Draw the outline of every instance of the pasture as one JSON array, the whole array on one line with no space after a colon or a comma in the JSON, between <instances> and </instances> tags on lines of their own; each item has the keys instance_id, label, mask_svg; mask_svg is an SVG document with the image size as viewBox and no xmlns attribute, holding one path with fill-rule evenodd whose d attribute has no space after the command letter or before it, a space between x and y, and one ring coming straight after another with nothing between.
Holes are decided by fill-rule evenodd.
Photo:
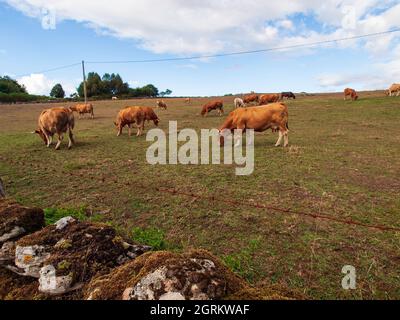
<instances>
[{"instance_id":1,"label":"pasture","mask_svg":"<svg viewBox=\"0 0 400 320\"><path fill-rule=\"evenodd\" d=\"M223 258L237 272L254 284L273 283L299 290L312 299L369 299L400 299L400 232L383 231L258 208L246 205L258 203L298 212L317 213L374 225L384 225L400 228L400 99L385 97L380 93L360 93L359 102L343 101L343 95L318 95L289 101L289 149L274 148L277 136L269 131L255 136L255 170L251 176L235 176L235 166L219 165L186 166L182 165L150 166L146 161L146 149L151 143L144 137L128 137L126 128L121 137L117 137L113 122L118 111L127 105L155 106L155 100L106 101L94 102L95 119L76 119L75 133L76 145L68 151L66 136L59 152L46 147L38 137L29 132L36 130L38 113L51 105L0 105L0 175L4 181L7 193L23 205L47 208L85 208L89 219L113 224L123 235L130 236L134 228L161 230L169 249L182 250L192 247L204 248ZM208 99L192 99L190 106L181 99L166 99L168 110L157 110L161 129L168 130L168 120L178 120L178 128L217 128L224 120L213 111L206 119L200 116L201 107ZM342 268L350 264L357 269L357 289L349 292L342 289ZM194 193L198 198L162 192L158 188ZM233 107L233 97L224 97L226 115ZM212 197L243 202L243 206L213 200ZM146 124L145 133L154 125Z\"/></svg>"}]
</instances>

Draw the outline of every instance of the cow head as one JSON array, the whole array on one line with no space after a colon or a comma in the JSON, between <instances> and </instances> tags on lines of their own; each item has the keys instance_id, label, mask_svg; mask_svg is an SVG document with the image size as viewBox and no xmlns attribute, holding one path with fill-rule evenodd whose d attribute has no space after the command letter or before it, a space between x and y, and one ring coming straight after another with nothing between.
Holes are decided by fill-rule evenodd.
<instances>
[{"instance_id":1,"label":"cow head","mask_svg":"<svg viewBox=\"0 0 400 320\"><path fill-rule=\"evenodd\" d=\"M47 138L41 129L38 129L34 131L34 133L39 135L42 140L43 140L46 145L48 144L48 142Z\"/></svg>"},{"instance_id":2,"label":"cow head","mask_svg":"<svg viewBox=\"0 0 400 320\"><path fill-rule=\"evenodd\" d=\"M160 121L158 117L156 117L153 121L156 126L158 126L158 125Z\"/></svg>"}]
</instances>

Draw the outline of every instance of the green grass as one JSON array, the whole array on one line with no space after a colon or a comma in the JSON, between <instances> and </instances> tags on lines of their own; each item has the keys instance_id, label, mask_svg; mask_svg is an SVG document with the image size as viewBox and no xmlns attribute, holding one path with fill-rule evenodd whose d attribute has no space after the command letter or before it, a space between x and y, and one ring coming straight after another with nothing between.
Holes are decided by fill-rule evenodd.
<instances>
[{"instance_id":1,"label":"green grass","mask_svg":"<svg viewBox=\"0 0 400 320\"><path fill-rule=\"evenodd\" d=\"M47 225L53 224L62 218L70 216L77 219L81 221L87 220L86 209L84 208L75 209L71 208L47 208L43 210L44 212L46 226Z\"/></svg>"},{"instance_id":2,"label":"green grass","mask_svg":"<svg viewBox=\"0 0 400 320\"><path fill-rule=\"evenodd\" d=\"M167 244L165 240L165 236L163 231L158 229L150 228L152 229L142 229L138 227L137 227L133 229L132 234L132 238L135 242L146 245L151 246L154 251L166 250L168 248Z\"/></svg>"},{"instance_id":3,"label":"green grass","mask_svg":"<svg viewBox=\"0 0 400 320\"><path fill-rule=\"evenodd\" d=\"M254 255L260 247L261 243L260 242L260 238L256 239L250 240L248 246L244 248L239 252L230 254L223 257L224 263L232 270L251 283L257 278L257 268L254 264Z\"/></svg>"},{"instance_id":4,"label":"green grass","mask_svg":"<svg viewBox=\"0 0 400 320\"><path fill-rule=\"evenodd\" d=\"M0 171L8 195L25 205L46 208L85 208L89 219L109 223L125 236L132 236L132 229L139 228L140 241L155 243L157 247L188 249L193 247L206 249L223 258L237 272L255 283L260 281L283 284L301 291L314 299L400 299L400 233L385 232L250 207L192 198L160 192L157 188L175 189L204 196L252 203L257 202L294 211L325 214L340 219L351 219L365 223L400 227L400 100L362 92L359 102L344 102L341 95L318 95L289 102L290 149L274 148L277 135L270 132L255 135L255 170L252 176L239 177L235 175L235 166L214 165L185 166L181 165L149 166L144 155L149 144L144 137L128 137L126 131L118 138L112 122L118 110L127 105L155 105L152 100L105 102L95 102L95 120L78 120L74 131L77 143L71 150L67 150L65 140L60 151L46 148L38 137L29 133L35 129L38 115L44 105L0 106ZM169 107L167 111L156 110L161 120L160 129L167 130L169 120L177 120L179 128L192 128L199 132L203 128L217 128L224 119L212 114L207 118L199 117L199 111L205 99L195 99L190 107L177 99L168 100ZM341 289L342 269L344 265L356 266L358 279L357 290L348 292ZM233 110L233 98L225 97L226 111ZM259 244L249 251L249 242L256 238Z\"/></svg>"}]
</instances>

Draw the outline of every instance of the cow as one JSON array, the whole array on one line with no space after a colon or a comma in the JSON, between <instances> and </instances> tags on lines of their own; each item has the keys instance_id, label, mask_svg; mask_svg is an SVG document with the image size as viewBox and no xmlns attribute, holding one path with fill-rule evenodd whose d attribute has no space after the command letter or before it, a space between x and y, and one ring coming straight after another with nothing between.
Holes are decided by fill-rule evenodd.
<instances>
[{"instance_id":1,"label":"cow","mask_svg":"<svg viewBox=\"0 0 400 320\"><path fill-rule=\"evenodd\" d=\"M81 116L85 114L90 114L92 119L94 118L94 109L92 104L88 103L84 104L78 104L72 107L70 107L71 111L77 112L79 115L79 119L81 119Z\"/></svg>"},{"instance_id":2,"label":"cow","mask_svg":"<svg viewBox=\"0 0 400 320\"><path fill-rule=\"evenodd\" d=\"M118 97L114 96L113 95L112 100L118 100Z\"/></svg>"},{"instance_id":3,"label":"cow","mask_svg":"<svg viewBox=\"0 0 400 320\"><path fill-rule=\"evenodd\" d=\"M55 148L57 151L60 147L61 143L63 139L63 134L68 131L69 139L68 149L70 149L75 142L74 139L72 130L74 129L75 121L73 113L69 108L58 107L54 108L48 109L42 111L39 117L38 122L38 129L33 132L38 134L49 148L52 143L54 134L57 134L58 138L58 141Z\"/></svg>"},{"instance_id":4,"label":"cow","mask_svg":"<svg viewBox=\"0 0 400 320\"><path fill-rule=\"evenodd\" d=\"M240 98L236 98L235 100L234 98L234 107L236 108L245 107L245 105L244 101Z\"/></svg>"},{"instance_id":5,"label":"cow","mask_svg":"<svg viewBox=\"0 0 400 320\"><path fill-rule=\"evenodd\" d=\"M245 131L248 129L252 129L256 132L263 132L269 129L275 131L279 131L279 137L277 142L274 146L278 147L282 145L282 140L284 140L284 147L287 147L289 143L288 134L289 131L288 120L289 115L287 106L283 103L275 103L272 104L247 108L240 108L232 111L219 129L221 146L223 146L226 133L234 133L234 131L239 129Z\"/></svg>"},{"instance_id":6,"label":"cow","mask_svg":"<svg viewBox=\"0 0 400 320\"><path fill-rule=\"evenodd\" d=\"M157 100L156 103L157 107L162 109L167 110L167 105L163 100L159 101L161 100Z\"/></svg>"},{"instance_id":7,"label":"cow","mask_svg":"<svg viewBox=\"0 0 400 320\"><path fill-rule=\"evenodd\" d=\"M146 107L132 106L134 107L127 107L119 111L116 120L114 124L117 128L118 131L117 136L120 136L124 127L128 125L128 133L131 137L131 126L136 123L137 129L137 136L141 136L144 130L145 121L152 121L157 127L159 123L159 119L152 108Z\"/></svg>"},{"instance_id":8,"label":"cow","mask_svg":"<svg viewBox=\"0 0 400 320\"><path fill-rule=\"evenodd\" d=\"M201 114L203 117L208 115L209 112L213 110L217 110L220 117L224 113L223 102L222 100L217 100L208 103L204 105L202 109Z\"/></svg>"},{"instance_id":9,"label":"cow","mask_svg":"<svg viewBox=\"0 0 400 320\"><path fill-rule=\"evenodd\" d=\"M191 98L189 97L185 99L185 103L190 104L191 104Z\"/></svg>"},{"instance_id":10,"label":"cow","mask_svg":"<svg viewBox=\"0 0 400 320\"><path fill-rule=\"evenodd\" d=\"M243 100L246 105L252 103L257 103L258 105L259 100L259 96L256 94L253 93L245 96L244 96Z\"/></svg>"},{"instance_id":11,"label":"cow","mask_svg":"<svg viewBox=\"0 0 400 320\"><path fill-rule=\"evenodd\" d=\"M400 94L400 84L394 84L387 90L386 94L389 96L392 96L396 93L397 98Z\"/></svg>"},{"instance_id":12,"label":"cow","mask_svg":"<svg viewBox=\"0 0 400 320\"><path fill-rule=\"evenodd\" d=\"M265 105L271 103L275 103L279 101L280 100L280 96L277 94L264 94L266 95L261 95L259 98L259 105Z\"/></svg>"},{"instance_id":13,"label":"cow","mask_svg":"<svg viewBox=\"0 0 400 320\"><path fill-rule=\"evenodd\" d=\"M294 93L292 92L282 92L280 96L280 99L283 100L284 98L291 99L296 99L296 97Z\"/></svg>"},{"instance_id":14,"label":"cow","mask_svg":"<svg viewBox=\"0 0 400 320\"><path fill-rule=\"evenodd\" d=\"M350 88L346 88L344 91L344 97L345 95L344 100L346 101L348 96L350 96L352 100L352 101L356 101L358 98L358 96L355 90Z\"/></svg>"}]
</instances>

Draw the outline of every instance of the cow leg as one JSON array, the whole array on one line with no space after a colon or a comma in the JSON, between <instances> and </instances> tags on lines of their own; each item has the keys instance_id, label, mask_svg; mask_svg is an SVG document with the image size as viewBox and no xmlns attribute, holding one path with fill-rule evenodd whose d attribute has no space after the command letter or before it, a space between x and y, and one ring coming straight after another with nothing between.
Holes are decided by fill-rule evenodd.
<instances>
[{"instance_id":1,"label":"cow leg","mask_svg":"<svg viewBox=\"0 0 400 320\"><path fill-rule=\"evenodd\" d=\"M279 137L276 144L274 145L277 147L279 147L281 145L283 138L284 135L283 134L281 130L279 132Z\"/></svg>"},{"instance_id":2,"label":"cow leg","mask_svg":"<svg viewBox=\"0 0 400 320\"><path fill-rule=\"evenodd\" d=\"M288 146L289 142L288 135L288 131L285 131L284 134L284 147L286 148Z\"/></svg>"},{"instance_id":3,"label":"cow leg","mask_svg":"<svg viewBox=\"0 0 400 320\"><path fill-rule=\"evenodd\" d=\"M117 136L119 137L122 133L122 126L120 125L119 124Z\"/></svg>"},{"instance_id":4,"label":"cow leg","mask_svg":"<svg viewBox=\"0 0 400 320\"><path fill-rule=\"evenodd\" d=\"M57 144L55 148L55 150L58 150L60 147L61 143L63 139L63 135L61 134L58 135L58 140Z\"/></svg>"},{"instance_id":5,"label":"cow leg","mask_svg":"<svg viewBox=\"0 0 400 320\"><path fill-rule=\"evenodd\" d=\"M52 143L52 136L47 134L45 131L46 130L42 130L43 133L47 141L47 147L51 147L50 146Z\"/></svg>"},{"instance_id":6,"label":"cow leg","mask_svg":"<svg viewBox=\"0 0 400 320\"><path fill-rule=\"evenodd\" d=\"M94 111L92 109L91 114L91 118L94 119Z\"/></svg>"},{"instance_id":7,"label":"cow leg","mask_svg":"<svg viewBox=\"0 0 400 320\"><path fill-rule=\"evenodd\" d=\"M75 142L74 139L73 134L71 128L69 128L69 133L68 131L69 135L69 140L68 149L70 149Z\"/></svg>"},{"instance_id":8,"label":"cow leg","mask_svg":"<svg viewBox=\"0 0 400 320\"><path fill-rule=\"evenodd\" d=\"M128 134L130 138L132 134L131 129L132 129L132 125L130 123L128 126Z\"/></svg>"}]
</instances>

